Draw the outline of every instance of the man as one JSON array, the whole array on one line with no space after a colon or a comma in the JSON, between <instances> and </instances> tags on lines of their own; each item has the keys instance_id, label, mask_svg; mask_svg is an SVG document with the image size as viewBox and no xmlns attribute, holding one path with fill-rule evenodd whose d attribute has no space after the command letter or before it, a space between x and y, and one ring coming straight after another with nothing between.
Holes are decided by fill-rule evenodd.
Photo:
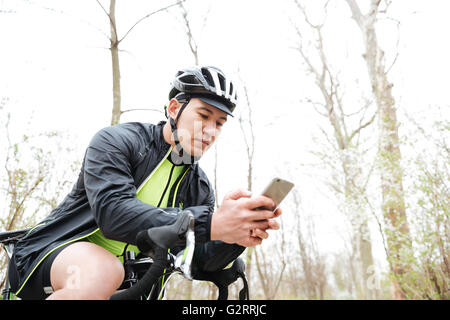
<instances>
[{"instance_id":1,"label":"man","mask_svg":"<svg viewBox=\"0 0 450 320\"><path fill-rule=\"evenodd\" d=\"M108 299L123 282L124 270L121 258L126 250L140 251L135 245L137 233L151 227L172 224L183 210L188 208L194 214L196 245L193 262L193 270L212 271L220 270L240 255L245 248L260 244L268 236L267 229L279 229L278 223L273 219L281 214L281 210L253 210L262 207L274 207L273 200L262 196L252 198L250 193L244 190L236 190L227 195L218 209L214 212L214 193L206 176L196 162L214 142L236 105L236 88L220 69L212 67L196 67L179 71L173 81L166 112L169 121L157 124L131 123L120 124L102 129L94 136L87 149L78 180L72 190L55 210L18 242L10 263L10 278L12 290L22 299Z\"/></svg>"}]
</instances>

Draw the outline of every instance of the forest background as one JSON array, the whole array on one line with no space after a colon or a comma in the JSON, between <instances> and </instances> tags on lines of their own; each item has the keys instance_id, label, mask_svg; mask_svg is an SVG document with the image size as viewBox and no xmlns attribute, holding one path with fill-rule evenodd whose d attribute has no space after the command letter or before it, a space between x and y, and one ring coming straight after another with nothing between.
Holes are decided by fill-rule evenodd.
<instances>
[{"instance_id":1,"label":"forest background","mask_svg":"<svg viewBox=\"0 0 450 320\"><path fill-rule=\"evenodd\" d=\"M448 1L330 0L261 0L111 1L1 0L0 5L0 192L0 231L31 227L46 215L67 195L76 180L85 149L95 132L106 126L131 121L155 123L165 119L163 111L172 77L178 69L193 65L216 65L233 77L239 85L240 102L236 117L227 122L217 144L199 161L214 186L218 206L227 191L244 187L257 195L275 175L293 181L296 187L282 204L281 231L273 232L262 245L243 252L253 299L450 299L449 151L449 111L448 84L450 45L445 39L450 26ZM168 293L170 299L192 299L215 298L217 293L212 284L179 278L171 282ZM6 255L0 254L0 287L4 284ZM240 285L234 285L231 292L235 298Z\"/></svg>"}]
</instances>

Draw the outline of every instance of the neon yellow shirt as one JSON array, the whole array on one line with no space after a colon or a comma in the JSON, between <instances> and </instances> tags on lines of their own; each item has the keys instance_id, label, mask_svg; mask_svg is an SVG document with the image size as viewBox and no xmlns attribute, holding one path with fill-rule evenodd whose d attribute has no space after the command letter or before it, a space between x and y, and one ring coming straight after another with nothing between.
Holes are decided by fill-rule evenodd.
<instances>
[{"instance_id":1,"label":"neon yellow shirt","mask_svg":"<svg viewBox=\"0 0 450 320\"><path fill-rule=\"evenodd\" d=\"M144 182L138 189L136 194L137 198L143 202L153 206L162 208L167 207L174 206L177 193L181 178L175 188L174 198L172 204L167 204L169 197L170 191L174 186L174 184L180 175L185 175L187 171L184 165L174 165L167 159L172 150L172 147L170 149L164 158L157 166ZM105 238L99 228L95 233L89 236L87 240L100 246L106 249L118 257L122 261L122 255L127 244L123 242L113 240ZM126 249L128 251L135 251L137 256L139 252L137 247L133 245L129 245Z\"/></svg>"}]
</instances>

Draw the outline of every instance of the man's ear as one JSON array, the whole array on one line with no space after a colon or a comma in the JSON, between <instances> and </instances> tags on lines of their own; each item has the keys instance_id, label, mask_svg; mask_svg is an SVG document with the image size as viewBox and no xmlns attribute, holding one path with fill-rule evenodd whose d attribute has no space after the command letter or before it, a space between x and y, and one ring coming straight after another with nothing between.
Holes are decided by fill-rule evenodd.
<instances>
[{"instance_id":1,"label":"man's ear","mask_svg":"<svg viewBox=\"0 0 450 320\"><path fill-rule=\"evenodd\" d=\"M180 102L174 98L172 98L169 102L167 108L168 115L175 120L177 116L179 110L181 106Z\"/></svg>"}]
</instances>

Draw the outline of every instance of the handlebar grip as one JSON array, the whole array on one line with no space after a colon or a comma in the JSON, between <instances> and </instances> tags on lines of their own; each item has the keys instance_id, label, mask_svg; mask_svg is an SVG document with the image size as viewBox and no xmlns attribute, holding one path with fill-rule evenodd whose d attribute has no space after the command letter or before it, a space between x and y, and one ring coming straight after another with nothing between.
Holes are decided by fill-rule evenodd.
<instances>
[{"instance_id":1,"label":"handlebar grip","mask_svg":"<svg viewBox=\"0 0 450 320\"><path fill-rule=\"evenodd\" d=\"M150 228L150 229L139 232L136 239L136 244L140 251L149 256L152 256L154 248L158 247L167 249L184 243L186 234L193 219L193 213L189 210L184 210L179 217L173 224Z\"/></svg>"}]
</instances>

